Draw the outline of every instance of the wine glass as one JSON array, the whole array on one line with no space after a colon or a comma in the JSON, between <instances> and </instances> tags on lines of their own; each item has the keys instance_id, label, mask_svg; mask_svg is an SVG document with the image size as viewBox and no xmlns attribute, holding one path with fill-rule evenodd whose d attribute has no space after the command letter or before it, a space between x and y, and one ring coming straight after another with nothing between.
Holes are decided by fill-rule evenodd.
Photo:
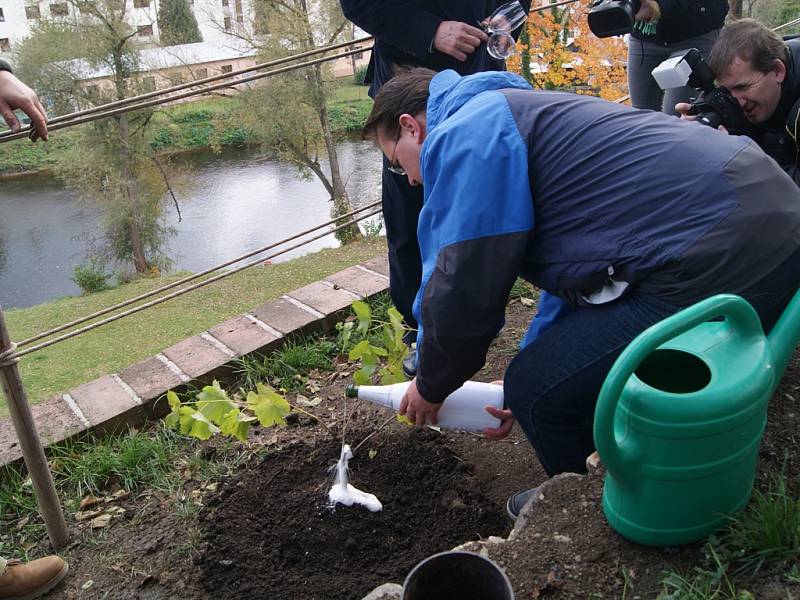
<instances>
[{"instance_id":1,"label":"wine glass","mask_svg":"<svg viewBox=\"0 0 800 600\"><path fill-rule=\"evenodd\" d=\"M529 16L518 0L514 0L498 7L484 22L485 31L490 35L487 44L487 51L492 57L502 60L507 58L516 52L515 41L511 33L525 22Z\"/></svg>"}]
</instances>

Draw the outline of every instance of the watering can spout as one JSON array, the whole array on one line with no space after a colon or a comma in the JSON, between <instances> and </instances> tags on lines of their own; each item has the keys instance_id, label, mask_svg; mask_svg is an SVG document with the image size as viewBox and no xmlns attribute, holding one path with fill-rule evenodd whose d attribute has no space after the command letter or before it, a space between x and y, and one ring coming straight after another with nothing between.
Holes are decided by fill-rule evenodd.
<instances>
[{"instance_id":1,"label":"watering can spout","mask_svg":"<svg viewBox=\"0 0 800 600\"><path fill-rule=\"evenodd\" d=\"M794 296L767 337L775 360L775 370L776 374L775 383L776 387L794 352L800 338L800 290Z\"/></svg>"}]
</instances>

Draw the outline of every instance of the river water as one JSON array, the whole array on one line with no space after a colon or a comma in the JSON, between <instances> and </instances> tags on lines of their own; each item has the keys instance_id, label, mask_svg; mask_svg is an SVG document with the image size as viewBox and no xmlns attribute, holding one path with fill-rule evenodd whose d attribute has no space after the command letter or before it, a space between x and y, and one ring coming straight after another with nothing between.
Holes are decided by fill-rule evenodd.
<instances>
[{"instance_id":1,"label":"river water","mask_svg":"<svg viewBox=\"0 0 800 600\"><path fill-rule=\"evenodd\" d=\"M177 235L170 240L165 253L175 261L174 268L199 271L330 220L330 197L316 178L304 179L292 165L263 156L253 150L228 150L219 155L208 153L193 154L182 158L191 168L191 175L181 184L178 195L182 219L180 223L172 201L165 201L165 224L175 227ZM0 304L3 308L26 307L68 295L77 295L81 290L70 280L75 266L85 261L93 240L99 239L99 208L81 200L77 194L64 188L52 177L39 175L0 183ZM351 200L356 207L373 202L380 196L380 154L371 143L347 140L338 145L341 168ZM272 260L278 262L338 244L333 235L329 235Z\"/></svg>"}]
</instances>

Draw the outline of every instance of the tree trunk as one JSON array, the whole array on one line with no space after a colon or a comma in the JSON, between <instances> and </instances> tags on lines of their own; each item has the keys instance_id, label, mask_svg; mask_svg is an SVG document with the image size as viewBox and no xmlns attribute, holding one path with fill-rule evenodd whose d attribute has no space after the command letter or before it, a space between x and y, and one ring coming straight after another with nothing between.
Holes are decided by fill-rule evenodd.
<instances>
[{"instance_id":1,"label":"tree trunk","mask_svg":"<svg viewBox=\"0 0 800 600\"><path fill-rule=\"evenodd\" d=\"M353 75L355 77L357 70L357 63L356 54L352 54L350 57ZM349 34L350 32L349 40L355 40L355 24L352 24L352 28L351 26ZM354 50L356 46L350 46L348 50Z\"/></svg>"},{"instance_id":2,"label":"tree trunk","mask_svg":"<svg viewBox=\"0 0 800 600\"><path fill-rule=\"evenodd\" d=\"M730 8L730 17L735 20L742 18L742 0L730 0L729 4Z\"/></svg>"},{"instance_id":3,"label":"tree trunk","mask_svg":"<svg viewBox=\"0 0 800 600\"><path fill-rule=\"evenodd\" d=\"M137 273L145 273L150 270L135 217L136 209L136 191L132 176L133 169L130 145L130 135L128 119L126 113L116 116L120 138L121 160L121 177L124 192L128 199L128 209L127 230L132 252L133 263ZM113 56L115 71L115 84L117 100L123 100L126 94L124 74L125 74L121 52L116 52Z\"/></svg>"},{"instance_id":4,"label":"tree trunk","mask_svg":"<svg viewBox=\"0 0 800 600\"><path fill-rule=\"evenodd\" d=\"M330 165L330 182L333 190L332 197L333 205L331 211L331 217L336 218L353 210L342 179L335 145L329 122L323 84L322 69L321 65L315 65L311 71L310 83L312 87L311 94L316 100L317 110ZM363 237L357 224L353 224L340 230L336 234L337 239L342 243L347 243ZM309 20L307 6L305 0L300 1L305 17L306 43L309 49L315 46L313 31Z\"/></svg>"}]
</instances>

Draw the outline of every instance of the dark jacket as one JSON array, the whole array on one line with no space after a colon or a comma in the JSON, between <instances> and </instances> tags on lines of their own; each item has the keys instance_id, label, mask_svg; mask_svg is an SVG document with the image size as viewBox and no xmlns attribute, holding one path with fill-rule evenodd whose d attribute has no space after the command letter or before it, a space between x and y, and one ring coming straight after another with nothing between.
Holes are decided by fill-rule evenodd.
<instances>
[{"instance_id":1,"label":"dark jacket","mask_svg":"<svg viewBox=\"0 0 800 600\"><path fill-rule=\"evenodd\" d=\"M433 49L434 34L442 21L458 21L476 26L507 0L340 0L344 15L359 27L376 38L366 81L371 83L369 95L374 96L380 87L394 75L393 69L394 65L421 66L436 70L452 69L463 75L490 70L504 70L504 63L489 56L484 45L477 49L463 62ZM526 10L530 10L531 0L520 0Z\"/></svg>"},{"instance_id":2,"label":"dark jacket","mask_svg":"<svg viewBox=\"0 0 800 600\"><path fill-rule=\"evenodd\" d=\"M425 195L418 231L423 267L422 283L413 310L419 324L417 388L427 401L440 402L482 367L488 347L501 324L509 291L519 275L551 295L550 314L566 305L589 306L608 303L634 290L681 307L718 292L741 293L778 265L800 246L800 191L751 140L743 136L731 136L654 111L641 111L583 95L535 91L521 78L508 73L485 73L464 77L448 70L433 77L427 108L427 132L420 159Z\"/></svg>"},{"instance_id":3,"label":"dark jacket","mask_svg":"<svg viewBox=\"0 0 800 600\"><path fill-rule=\"evenodd\" d=\"M798 121L800 117L800 38L787 41L789 56L786 62L786 77L782 84L781 97L777 108L769 120L762 124L753 127L751 135L763 150L778 162L781 166L794 180L796 184L800 185L800 161L797 137L800 133L800 125Z\"/></svg>"},{"instance_id":4,"label":"dark jacket","mask_svg":"<svg viewBox=\"0 0 800 600\"><path fill-rule=\"evenodd\" d=\"M666 46L670 44L701 35L722 27L728 11L728 0L657 0L661 13L654 35L645 35L641 30L634 28L631 35L636 38Z\"/></svg>"}]
</instances>

